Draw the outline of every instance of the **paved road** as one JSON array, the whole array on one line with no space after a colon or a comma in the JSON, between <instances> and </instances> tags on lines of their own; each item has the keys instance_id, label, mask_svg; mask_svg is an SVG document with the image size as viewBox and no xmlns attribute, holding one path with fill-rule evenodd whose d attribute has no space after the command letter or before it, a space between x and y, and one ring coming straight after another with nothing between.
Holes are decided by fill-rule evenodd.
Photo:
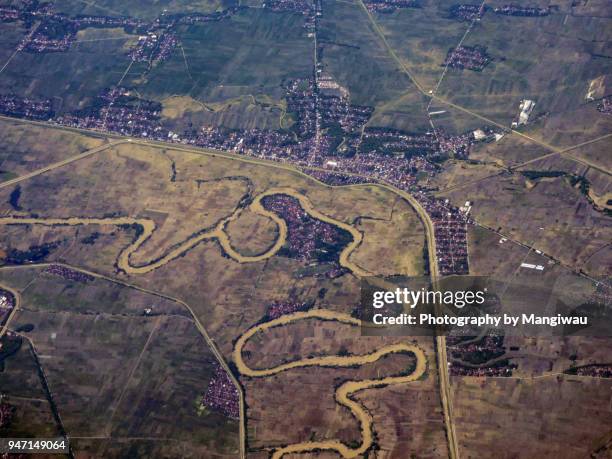
<instances>
[{"instance_id":1,"label":"paved road","mask_svg":"<svg viewBox=\"0 0 612 459\"><path fill-rule=\"evenodd\" d=\"M450 459L459 459L459 453L455 425L453 419L452 397L450 383L446 342L446 336L439 332L436 336L436 355L438 371L440 383L440 392L444 415L449 452ZM437 263L436 246L433 223L425 210L421 205L414 197L407 193L397 189L389 185L384 185L389 189L410 202L410 203L416 211L424 225L427 237L428 251L431 278L434 290L438 287L438 282L439 272Z\"/></svg>"}]
</instances>

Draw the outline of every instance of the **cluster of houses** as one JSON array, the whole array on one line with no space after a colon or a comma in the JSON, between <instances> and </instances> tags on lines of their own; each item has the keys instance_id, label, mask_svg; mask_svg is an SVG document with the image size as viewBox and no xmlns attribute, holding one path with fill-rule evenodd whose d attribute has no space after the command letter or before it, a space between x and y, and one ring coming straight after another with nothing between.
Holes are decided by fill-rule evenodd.
<instances>
[{"instance_id":1,"label":"cluster of houses","mask_svg":"<svg viewBox=\"0 0 612 459\"><path fill-rule=\"evenodd\" d=\"M94 277L89 274L78 271L62 265L52 264L43 270L43 274L44 273L61 277L67 280L84 283L91 282L94 280Z\"/></svg>"},{"instance_id":2,"label":"cluster of houses","mask_svg":"<svg viewBox=\"0 0 612 459\"><path fill-rule=\"evenodd\" d=\"M308 262L323 262L338 266L339 252L352 240L351 235L345 231L329 223L311 217L302 207L296 198L286 195L273 195L264 197L262 204L265 209L273 212L280 216L287 224L287 239L285 245L278 254Z\"/></svg>"},{"instance_id":3,"label":"cluster of houses","mask_svg":"<svg viewBox=\"0 0 612 459\"><path fill-rule=\"evenodd\" d=\"M146 138L155 138L166 141L165 137L169 131L161 126L161 103L142 99L132 96L130 91L122 87L116 87L104 91L91 106L91 108L72 113L62 115L55 118L56 122L62 125L87 129L94 129L113 132L125 135Z\"/></svg>"},{"instance_id":4,"label":"cluster of houses","mask_svg":"<svg viewBox=\"0 0 612 459\"><path fill-rule=\"evenodd\" d=\"M467 234L469 219L466 213L455 207L450 205L447 199L442 199L429 196L423 193L418 193L414 195L423 206L433 223L436 246L436 259L440 275L463 274L469 274L469 264Z\"/></svg>"},{"instance_id":5,"label":"cluster of houses","mask_svg":"<svg viewBox=\"0 0 612 459\"><path fill-rule=\"evenodd\" d=\"M268 305L266 315L268 320L273 320L278 318L284 315L291 314L299 311L303 311L308 305L305 303L293 301L277 301Z\"/></svg>"},{"instance_id":6,"label":"cluster of houses","mask_svg":"<svg viewBox=\"0 0 612 459\"><path fill-rule=\"evenodd\" d=\"M539 17L546 16L550 14L550 7L526 6L515 4L510 4L497 7L493 7L493 12L497 14L512 16Z\"/></svg>"},{"instance_id":7,"label":"cluster of houses","mask_svg":"<svg viewBox=\"0 0 612 459\"><path fill-rule=\"evenodd\" d=\"M306 16L311 14L315 7L315 2L312 0L265 0L263 7L276 11L291 11L301 13Z\"/></svg>"},{"instance_id":8,"label":"cluster of houses","mask_svg":"<svg viewBox=\"0 0 612 459\"><path fill-rule=\"evenodd\" d=\"M178 37L172 32L149 32L138 37L138 41L135 47L131 50L129 54L133 61L140 62L148 62L155 63L163 61L169 57L178 43Z\"/></svg>"},{"instance_id":9,"label":"cluster of houses","mask_svg":"<svg viewBox=\"0 0 612 459\"><path fill-rule=\"evenodd\" d=\"M0 95L0 114L1 114L18 118L23 118L35 120L48 120L54 117L54 112L51 99L37 99L25 97L19 97L15 95Z\"/></svg>"},{"instance_id":10,"label":"cluster of houses","mask_svg":"<svg viewBox=\"0 0 612 459\"><path fill-rule=\"evenodd\" d=\"M15 407L9 404L0 393L0 429L8 427L12 419L15 412Z\"/></svg>"},{"instance_id":11,"label":"cluster of houses","mask_svg":"<svg viewBox=\"0 0 612 459\"><path fill-rule=\"evenodd\" d=\"M486 335L479 339L473 337L465 340L465 337L451 336L447 337L447 348L450 352L451 358L474 364L486 363L486 362L500 357L505 354L504 336L500 335Z\"/></svg>"},{"instance_id":12,"label":"cluster of houses","mask_svg":"<svg viewBox=\"0 0 612 459\"><path fill-rule=\"evenodd\" d=\"M216 361L213 364L215 370L206 390L202 398L202 405L207 408L213 411L218 412L231 419L240 419L239 397L239 393L233 382L227 372Z\"/></svg>"},{"instance_id":13,"label":"cluster of houses","mask_svg":"<svg viewBox=\"0 0 612 459\"><path fill-rule=\"evenodd\" d=\"M460 21L465 21L469 22L480 19L485 13L485 8L484 4L457 4L450 7L450 17L456 19Z\"/></svg>"},{"instance_id":14,"label":"cluster of houses","mask_svg":"<svg viewBox=\"0 0 612 459\"><path fill-rule=\"evenodd\" d=\"M482 71L487 64L493 59L486 53L486 48L481 46L460 46L449 50L443 65L450 68L461 69L466 69L476 71Z\"/></svg>"},{"instance_id":15,"label":"cluster of houses","mask_svg":"<svg viewBox=\"0 0 612 459\"><path fill-rule=\"evenodd\" d=\"M371 12L386 13L390 13L398 9L409 8L416 8L420 7L419 0L367 0L363 3L365 3L367 9Z\"/></svg>"},{"instance_id":16,"label":"cluster of houses","mask_svg":"<svg viewBox=\"0 0 612 459\"><path fill-rule=\"evenodd\" d=\"M348 174L340 172L334 172L317 169L313 169L303 168L303 170L316 179L326 184L334 186L350 185L354 184L367 183L367 179L363 177ZM326 167L334 168L338 165L337 161L330 160L326 162Z\"/></svg>"},{"instance_id":17,"label":"cluster of houses","mask_svg":"<svg viewBox=\"0 0 612 459\"><path fill-rule=\"evenodd\" d=\"M0 288L0 325L3 325L8 318L16 304L16 300L14 296L10 291Z\"/></svg>"},{"instance_id":18,"label":"cluster of houses","mask_svg":"<svg viewBox=\"0 0 612 459\"><path fill-rule=\"evenodd\" d=\"M452 376L490 377L511 377L514 369L518 367L507 359L499 361L492 365L488 366L469 366L453 361L449 363L449 371Z\"/></svg>"},{"instance_id":19,"label":"cluster of houses","mask_svg":"<svg viewBox=\"0 0 612 459\"><path fill-rule=\"evenodd\" d=\"M571 368L567 373L581 376L585 376L605 378L612 378L612 364L595 364Z\"/></svg>"},{"instance_id":20,"label":"cluster of houses","mask_svg":"<svg viewBox=\"0 0 612 459\"><path fill-rule=\"evenodd\" d=\"M526 17L540 17L550 15L551 8L528 5L510 4L494 7L488 6L483 2L476 4L456 4L450 7L450 17L462 21L467 21L469 22L481 19L488 10L496 14L509 16Z\"/></svg>"}]
</instances>

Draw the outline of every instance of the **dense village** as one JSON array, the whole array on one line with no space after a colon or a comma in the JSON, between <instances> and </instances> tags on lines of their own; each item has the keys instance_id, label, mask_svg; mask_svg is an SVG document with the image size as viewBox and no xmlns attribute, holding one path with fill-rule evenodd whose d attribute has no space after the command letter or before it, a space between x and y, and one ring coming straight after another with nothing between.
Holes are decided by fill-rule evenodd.
<instances>
[{"instance_id":1,"label":"dense village","mask_svg":"<svg viewBox=\"0 0 612 459\"><path fill-rule=\"evenodd\" d=\"M264 208L278 214L287 224L287 242L278 255L297 259L310 264L315 264L325 268L323 271L319 270L316 274L334 277L345 272L338 263L339 253L351 240L351 235L345 231L331 224L313 218L304 210L297 199L287 195L275 195L266 197L261 201Z\"/></svg>"},{"instance_id":2,"label":"dense village","mask_svg":"<svg viewBox=\"0 0 612 459\"><path fill-rule=\"evenodd\" d=\"M418 8L420 5L418 0L367 0L363 3L365 3L367 9L371 12L386 13L390 13L398 9L409 8Z\"/></svg>"},{"instance_id":3,"label":"dense village","mask_svg":"<svg viewBox=\"0 0 612 459\"><path fill-rule=\"evenodd\" d=\"M306 310L310 304L293 301L276 301L267 306L266 320L273 320L278 318L283 315L290 314L300 311Z\"/></svg>"},{"instance_id":4,"label":"dense village","mask_svg":"<svg viewBox=\"0 0 612 459\"><path fill-rule=\"evenodd\" d=\"M177 133L164 126L161 117L161 105L157 102L136 98L127 88L114 88L104 91L90 109L49 118L47 121L70 127L92 129L140 138L218 149L258 158L291 163L307 170L311 168L328 170L330 174L318 175L319 179L336 181L340 175L343 181L355 182L357 176L363 181L388 183L406 191L414 193L432 217L436 231L439 264L442 274L463 273L468 271L466 217L456 208L443 201L429 197L417 184L417 175L433 176L437 170L436 162L446 157L468 158L471 145L476 141L473 132L451 137L440 131L421 134L412 134L392 129L368 128L366 124L372 112L371 108L351 105L347 97L335 95L320 95L316 84L311 80L298 80L287 83L287 103L296 121L291 130L279 131L257 130L233 130L212 126L204 126L198 130ZM53 113L48 102L32 102L12 96L1 100L10 102L0 106L0 112L8 115L40 120Z\"/></svg>"},{"instance_id":5,"label":"dense village","mask_svg":"<svg viewBox=\"0 0 612 459\"><path fill-rule=\"evenodd\" d=\"M571 368L565 372L569 374L581 376L595 377L604 378L612 378L612 365L608 364L595 364Z\"/></svg>"},{"instance_id":6,"label":"dense village","mask_svg":"<svg viewBox=\"0 0 612 459\"><path fill-rule=\"evenodd\" d=\"M50 275L57 276L62 278L66 280L77 282L84 283L92 282L95 278L89 274L84 273L62 265L56 264L51 264L43 270L43 273Z\"/></svg>"},{"instance_id":7,"label":"dense village","mask_svg":"<svg viewBox=\"0 0 612 459\"><path fill-rule=\"evenodd\" d=\"M417 177L432 177L439 169L438 163L449 157L467 160L472 144L490 139L494 133L479 130L480 135L470 132L459 135L448 135L438 128L426 133L410 133L387 128L371 128L367 124L373 113L373 108L351 104L349 93L316 63L313 78L289 80L285 85L287 108L295 122L291 128L276 131L255 129L238 130L208 125L178 133L166 126L161 116L161 104L135 96L128 87L107 88L89 108L56 116L51 100L37 100L9 95L0 96L0 113L16 117L48 121L65 126L97 130L159 141L185 144L228 151L243 155L294 164L326 183L384 182L414 194L431 216L435 230L438 263L441 275L469 273L467 250L467 215L445 201L432 197L420 186ZM88 27L123 27L126 32L138 35L137 44L128 52L132 60L147 62L153 65L166 59L180 43L174 30L177 25L221 20L246 7L231 8L208 14L199 13L172 15L165 13L149 23L126 17L83 16L72 18L54 12L52 4L29 0L19 6L0 8L0 21L38 22L21 46L28 52L61 51L73 38L78 30ZM511 4L493 8L484 5L458 4L450 8L450 15L460 20L477 20L488 11L497 14L515 16L542 16L549 13L549 9ZM443 65L453 68L481 71L492 59L482 47L460 46L450 50ZM291 10L302 14L307 18L306 25L314 36L321 11L321 3L304 0L271 0L263 6L273 10ZM411 0L375 0L365 3L370 10L382 12L398 8L419 7L418 2ZM597 109L605 113L610 110L605 98Z\"/></svg>"},{"instance_id":8,"label":"dense village","mask_svg":"<svg viewBox=\"0 0 612 459\"><path fill-rule=\"evenodd\" d=\"M15 411L15 407L9 404L5 399L5 397L0 394L0 428L7 427L10 423L14 415ZM8 458L8 453L7 456Z\"/></svg>"},{"instance_id":9,"label":"dense village","mask_svg":"<svg viewBox=\"0 0 612 459\"><path fill-rule=\"evenodd\" d=\"M469 47L471 46L459 46L449 51L445 60L444 65L450 68L461 69L466 69L474 71L482 71L487 64L491 61L491 57L486 53L486 48L479 46Z\"/></svg>"},{"instance_id":10,"label":"dense village","mask_svg":"<svg viewBox=\"0 0 612 459\"><path fill-rule=\"evenodd\" d=\"M608 96L606 97L605 97L599 102L597 106L597 110L602 113L608 115L612 115L612 96Z\"/></svg>"},{"instance_id":11,"label":"dense village","mask_svg":"<svg viewBox=\"0 0 612 459\"><path fill-rule=\"evenodd\" d=\"M549 15L551 11L554 7L547 8L535 6L514 4L509 4L496 7L487 6L484 2L479 4L456 4L451 7L450 12L450 17L460 21L466 21L470 22L479 20L489 11L495 14L508 16L527 17L541 17Z\"/></svg>"},{"instance_id":12,"label":"dense village","mask_svg":"<svg viewBox=\"0 0 612 459\"><path fill-rule=\"evenodd\" d=\"M238 390L227 372L215 361L213 363L214 372L201 401L202 406L211 410L219 413L229 418L237 420L240 419L239 396Z\"/></svg>"}]
</instances>

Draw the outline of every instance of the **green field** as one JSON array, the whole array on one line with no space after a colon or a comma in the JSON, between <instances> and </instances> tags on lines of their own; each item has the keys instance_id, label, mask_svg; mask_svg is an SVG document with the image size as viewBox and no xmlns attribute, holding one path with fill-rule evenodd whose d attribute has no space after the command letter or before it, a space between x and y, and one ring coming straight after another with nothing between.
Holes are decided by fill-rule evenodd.
<instances>
[{"instance_id":1,"label":"green field","mask_svg":"<svg viewBox=\"0 0 612 459\"><path fill-rule=\"evenodd\" d=\"M169 14L191 12L205 13L217 10L224 7L232 6L240 1L226 0L134 0L129 1L115 0L104 0L93 2L88 2L77 0L59 0L54 2L55 6L58 11L70 14L83 14L117 16L130 16L148 20L154 19L165 11Z\"/></svg>"},{"instance_id":2,"label":"green field","mask_svg":"<svg viewBox=\"0 0 612 459\"><path fill-rule=\"evenodd\" d=\"M376 110L369 126L393 127L411 132L426 131L429 126L425 111L426 101L388 53L382 41L373 28L365 11L358 1L334 1L324 4L318 40L319 59L322 64L323 71L349 90L352 104L374 106Z\"/></svg>"},{"instance_id":3,"label":"green field","mask_svg":"<svg viewBox=\"0 0 612 459\"><path fill-rule=\"evenodd\" d=\"M374 18L380 26L389 44L426 91L431 90L435 87L444 70L443 63L449 48L456 46L468 27L467 23L458 21L450 18L449 11L451 6L460 2L448 0L440 1L425 0L420 3L423 7L402 9L388 14L375 14Z\"/></svg>"},{"instance_id":4,"label":"green field","mask_svg":"<svg viewBox=\"0 0 612 459\"><path fill-rule=\"evenodd\" d=\"M131 61L125 48L127 37L122 31L115 32L125 39L78 43L66 52L38 54L19 52L7 66L0 79L0 94L13 94L40 99L53 99L54 105L59 112L71 111L83 108L89 104L106 88L118 83Z\"/></svg>"},{"instance_id":5,"label":"green field","mask_svg":"<svg viewBox=\"0 0 612 459\"><path fill-rule=\"evenodd\" d=\"M278 128L282 110L280 106L284 93L283 84L289 79L309 77L312 73L314 47L304 28L304 18L299 14L274 12L263 9L247 9L221 21L178 27L177 32L180 43L166 60L149 69L145 63L132 63L128 53L137 40L137 35L126 33L122 28L106 29L87 28L79 32L75 42L67 52L35 54L28 52L16 53L0 77L0 94L12 94L39 99L51 99L56 112L65 113L89 107L102 91L120 83L141 97L161 101L171 96L189 97L212 108L182 120L168 121L178 126L189 122L218 124L233 128ZM0 24L3 31L3 57L7 60L26 33L18 23ZM71 14L83 13L72 2L64 5Z\"/></svg>"},{"instance_id":6,"label":"green field","mask_svg":"<svg viewBox=\"0 0 612 459\"><path fill-rule=\"evenodd\" d=\"M287 13L276 13L265 10L245 10L227 20L201 25L184 26L178 30L184 54L179 49L174 52L169 60L160 65L143 79L135 70L129 74L128 81L135 85L144 97L160 99L173 95L187 95L205 102L215 102L250 94L267 94L277 97L282 94L280 86L285 79L310 76L312 63L311 42L307 39L301 16Z\"/></svg>"}]
</instances>

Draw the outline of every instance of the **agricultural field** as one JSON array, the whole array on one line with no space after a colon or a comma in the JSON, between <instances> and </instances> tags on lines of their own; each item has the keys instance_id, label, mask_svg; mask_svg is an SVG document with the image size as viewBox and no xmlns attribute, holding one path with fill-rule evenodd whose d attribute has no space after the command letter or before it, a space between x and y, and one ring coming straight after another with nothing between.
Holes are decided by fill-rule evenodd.
<instances>
[{"instance_id":1,"label":"agricultural field","mask_svg":"<svg viewBox=\"0 0 612 459\"><path fill-rule=\"evenodd\" d=\"M553 261L543 254L539 254L498 233L483 227L472 227L469 236L471 271L474 275L489 276L494 279L504 280L519 285L549 285L559 292L569 289L576 292L589 290L589 282L569 269ZM512 374L524 377L540 376L551 373L562 373L573 367L595 364L606 360L606 356L610 351L610 340L600 337L569 336L565 337L534 337L510 336L505 339L505 356L518 366ZM526 263L544 266L544 271L535 274L528 268L520 267L521 263ZM534 311L545 306L533 304Z\"/></svg>"},{"instance_id":2,"label":"agricultural field","mask_svg":"<svg viewBox=\"0 0 612 459\"><path fill-rule=\"evenodd\" d=\"M391 13L378 13L375 18L392 49L397 50L398 56L427 92L434 89L443 73L444 69L443 63L449 49L457 45L466 31L469 24L455 20L451 17L450 8L456 3L446 0L441 2L433 1L426 1L421 3L422 7L401 9ZM430 32L436 29L436 33Z\"/></svg>"},{"instance_id":3,"label":"agricultural field","mask_svg":"<svg viewBox=\"0 0 612 459\"><path fill-rule=\"evenodd\" d=\"M130 16L148 20L154 19L163 12L170 14L188 12L209 13L225 7L233 6L233 2L229 1L203 0L161 0L149 1L141 0L126 2L115 0L108 0L98 1L94 3L86 3L75 0L60 0L54 3L59 12L76 15L81 14L120 16Z\"/></svg>"},{"instance_id":4,"label":"agricultural field","mask_svg":"<svg viewBox=\"0 0 612 459\"><path fill-rule=\"evenodd\" d=\"M60 436L61 429L53 415L53 412L39 374L34 355L27 343L22 343L18 351L10 357L10 360L3 362L3 369L0 373L0 384L3 389L2 405L6 404L12 408L12 420L8 426L3 425L0 431L3 437L25 438L40 435L51 437Z\"/></svg>"},{"instance_id":5,"label":"agricultural field","mask_svg":"<svg viewBox=\"0 0 612 459\"><path fill-rule=\"evenodd\" d=\"M85 109L107 88L118 83L131 62L127 54L127 48L130 37L122 31L116 30L115 37L123 39L111 40L99 40L78 42L66 52L46 54L41 57L35 54L17 53L3 72L0 81L0 93L17 94L23 97L31 97L37 99L53 99L53 103L59 113ZM85 32L83 40L88 39L89 35Z\"/></svg>"},{"instance_id":6,"label":"agricultural field","mask_svg":"<svg viewBox=\"0 0 612 459\"><path fill-rule=\"evenodd\" d=\"M315 303L317 307L348 314L355 307L360 285L349 269L390 274L423 274L424 229L411 205L391 192L374 185L332 188L288 168L277 168L211 152L199 152L133 143L117 143L96 153L18 183L0 190L3 214L35 218L34 223L5 225L0 283L20 291L22 305L10 326L33 325L27 335L43 358L50 386L60 393L55 400L66 430L74 439L75 448L97 455L118 454L129 445L141 454L183 453L205 447L225 455L236 449L236 422L198 415L196 401L207 385L214 359L192 321L201 321L224 357L230 362L234 340L246 329L261 320L272 303ZM359 243L345 256L346 242L341 242L336 255L315 266L310 258L308 235L289 225L285 234L274 220L254 205L258 195L276 190L308 200L298 205L312 205L316 231L326 231L317 218L329 218L359 235ZM320 370L330 385L322 384L318 373L298 371L281 375L279 384L287 394L301 380L314 376L311 392L303 392L304 402L325 388L331 413L335 412L333 396L334 381L401 375L413 362L409 354L390 357L356 371ZM432 451L443 452L444 434L434 371L428 371L425 379L415 383L429 392L423 399L419 388L411 389L426 411L437 410L425 423L415 415L414 424L423 444L433 435L437 439ZM395 432L399 417L390 422L384 414L403 394L397 387L374 401L369 396L375 389L363 392L363 403L376 414L377 432L389 452L401 447L402 441ZM261 446L308 439L311 433L303 429L281 440L247 412L247 432L260 432L248 442L256 454ZM313 427L321 438L335 433L356 443L360 432L348 412L333 415L346 430L328 430L325 420ZM247 405L258 413L257 401L270 391L262 379L240 378ZM121 255L142 233L134 224L118 223L128 216L155 226L152 235L129 256L127 265L121 265ZM295 353L334 353L334 341L322 341ZM382 339L370 338L371 344L362 343L355 353L389 344ZM347 345L360 330L347 326L341 333ZM143 437L139 443L103 441L104 436L120 438ZM266 255L286 233L287 240L277 256ZM177 439L168 445L143 439L153 436ZM50 223L77 217L84 223L72 225ZM90 421L84 423L79 405L87 404ZM431 340L420 343L432 359ZM72 265L86 270L83 275L72 274ZM394 239L395 252L381 242ZM156 297L139 289L153 290L164 296ZM280 339L262 340L278 347ZM172 387L162 392L158 380ZM68 352L79 341L79 353ZM400 231L388 232L389 221ZM92 395L94 385L105 388ZM166 423L170 416L179 420L174 424ZM89 138L73 134L82 143ZM294 246L295 237L307 237ZM99 223L86 224L88 217ZM84 380L85 370L93 375ZM203 236L200 243L189 242Z\"/></svg>"},{"instance_id":7,"label":"agricultural field","mask_svg":"<svg viewBox=\"0 0 612 459\"><path fill-rule=\"evenodd\" d=\"M608 438L609 403L610 381L605 379L552 375L548 377L531 379L497 378L484 379L468 378L456 379L453 394L456 405L457 426L460 448L466 454L480 455L488 451L492 442L499 446L499 457L516 457L528 449L539 457L580 456L593 454L606 445ZM590 421L576 424L575 416ZM545 419L534 428L533 419Z\"/></svg>"},{"instance_id":8,"label":"agricultural field","mask_svg":"<svg viewBox=\"0 0 612 459\"><path fill-rule=\"evenodd\" d=\"M169 59L144 76L133 70L127 75L128 81L132 79L141 95L159 100L176 95L188 96L205 103L219 102L246 95L277 97L282 92L281 85L285 79L308 76L312 49L304 31L302 19L299 15L253 9L240 12L228 19L202 25L181 26L177 32L181 42L181 52L173 53Z\"/></svg>"},{"instance_id":9,"label":"agricultural field","mask_svg":"<svg viewBox=\"0 0 612 459\"><path fill-rule=\"evenodd\" d=\"M563 172L552 172L533 170L522 171L510 174L505 173L470 183L463 187L452 189L445 194L454 202L458 204L468 201L474 202L472 214L482 225L523 241L569 266L582 266L596 253L609 244L612 233L607 222L609 218L603 209L597 209L589 200L582 181L571 175ZM610 276L609 266L599 265L589 273L595 276Z\"/></svg>"},{"instance_id":10,"label":"agricultural field","mask_svg":"<svg viewBox=\"0 0 612 459\"><path fill-rule=\"evenodd\" d=\"M214 228L218 222L238 211L237 218L229 220L226 228L230 243L245 254L262 254L276 239L279 230L266 219L241 208L266 189L288 187L307 196L320 212L356 227L363 235L363 240L349 258L366 270L394 274L420 274L423 269L423 228L410 206L387 191L371 186L344 188L329 188L295 172L279 170L270 175L267 167L213 155L132 144L117 145L61 168L20 183L17 212L10 201L16 187L7 187L1 191L4 210L14 215L37 215L42 218L68 218L72 216L102 218L129 216L152 221L157 226L150 239L130 256L133 266L144 266L167 255L172 248L177 257L137 279L139 285L153 287L163 279L168 294L187 293L186 299L210 324L213 330L218 326L222 333L238 333L239 327L233 330L228 317L235 309L242 316L247 312L254 322L257 316L241 307L241 295L253 295L251 287L235 288L236 278L260 278L262 294L274 298L275 292L296 289L306 294L319 280L298 273L308 268L297 260L264 257L261 262L237 263L225 255L214 238L202 240L201 245L181 250L181 244ZM33 226L8 225L2 248L5 253L24 256L35 247L48 246L49 255L36 261L62 261L130 280L132 275L117 271L117 257L138 233L127 225ZM399 249L392 254L379 256L385 249L380 241L396 238ZM391 220L397 222L402 231L390 233L378 222ZM208 287L204 292L185 289L194 278ZM169 270L179 269L182 275L168 277ZM322 283L321 288L338 283L331 279ZM222 348L232 340L228 334L221 342ZM253 238L253 228L258 228L262 231ZM56 189L57 193L49 194L42 190ZM240 327L243 316L234 325Z\"/></svg>"},{"instance_id":11,"label":"agricultural field","mask_svg":"<svg viewBox=\"0 0 612 459\"><path fill-rule=\"evenodd\" d=\"M612 294L612 64L612 9L606 0L459 1L455 0L56 0L0 0L0 437L71 437L70 457L202 457L206 459L342 459L608 457L612 449L610 398L612 341L606 328ZM533 337L483 328L456 336L437 326L423 336L406 336L406 328L371 332L366 323L367 284L382 288L426 279L428 291L442 289L447 279L470 280L469 275L498 287L478 316L514 312L594 314L597 336L564 325ZM413 298L389 305L395 315L423 305ZM539 294L518 304L510 299L515 289Z\"/></svg>"},{"instance_id":12,"label":"agricultural field","mask_svg":"<svg viewBox=\"0 0 612 459\"><path fill-rule=\"evenodd\" d=\"M106 139L102 136L98 137L90 136L82 136L69 132L41 126L24 126L5 119L0 122L0 134L2 138L2 149L0 153L0 180L4 181L12 179L80 154L97 147L104 145Z\"/></svg>"},{"instance_id":13,"label":"agricultural field","mask_svg":"<svg viewBox=\"0 0 612 459\"><path fill-rule=\"evenodd\" d=\"M265 378L248 378L244 383L247 390L247 415L253 421L249 423L249 443L255 451L265 446L336 437L348 445L360 443L359 431L343 409L339 410L334 402L333 392L339 381L364 379L398 375L414 365L414 358L404 354L388 355L375 363L345 369L317 368L310 370L302 369ZM355 397L374 414L377 448L392 457L400 457L408 451L412 454L425 450L432 457L445 457L444 432L439 397L436 388L436 374L432 371L419 380L402 386L389 385L385 388L360 392ZM313 357L325 355L361 355L399 340L380 337L364 337L355 341L351 327L336 323L310 320L256 334L243 350L247 363L254 368L269 368L285 362L278 361L278 356L286 354L290 362L304 356ZM413 340L432 355L431 341L426 339ZM408 428L412 433L410 442L402 440ZM286 387L300 387L297 394L287 391ZM314 397L321 401L316 404L306 403ZM435 364L434 360L427 362L430 368ZM296 405L304 408L296 411Z\"/></svg>"},{"instance_id":14,"label":"agricultural field","mask_svg":"<svg viewBox=\"0 0 612 459\"><path fill-rule=\"evenodd\" d=\"M386 54L384 44L369 22L359 1L331 1L324 4L324 11L318 41L318 50L322 71L328 74L349 91L352 104L375 106L375 113L368 125L374 127L388 127L415 132L427 131L428 123L425 114L426 102L407 76L399 70L394 60Z\"/></svg>"},{"instance_id":15,"label":"agricultural field","mask_svg":"<svg viewBox=\"0 0 612 459\"><path fill-rule=\"evenodd\" d=\"M81 272L51 266L44 268L1 269L0 280L4 286L22 285L22 279L29 277L29 281L24 287L17 287L22 304L13 320L14 328L25 330L22 346L18 353L4 360L5 369L1 375L9 404L14 396L18 401L25 397L32 405L16 405L17 419L26 418L45 408L48 395L37 393L35 383L26 391L21 373L36 381L38 371L43 371L57 413L61 413L61 428L72 436L74 450L120 453L134 446L127 443L117 445L116 439L135 437L150 438L143 447L152 454L176 454L187 451L222 455L233 454L237 449L237 422L212 411L199 412L201 399L211 378L216 359L194 324L189 312L179 303ZM22 380L22 386L13 388L9 381ZM169 443L162 441L169 438L174 440ZM32 429L38 436L42 431Z\"/></svg>"},{"instance_id":16,"label":"agricultural field","mask_svg":"<svg viewBox=\"0 0 612 459\"><path fill-rule=\"evenodd\" d=\"M188 125L206 123L232 128L279 128L279 119L283 111L284 84L290 79L309 77L312 49L303 26L303 19L295 14L257 9L244 9L229 17L212 22L176 26L175 34L179 44L168 57L152 66L130 58L130 52L138 46L139 36L132 26L99 28L93 27L80 28L67 52L50 53L42 55L20 52L12 56L0 78L0 94L9 94L36 99L49 99L56 114L67 114L91 111L99 104L98 98L112 86L127 86L136 96L163 103L163 120L175 129L184 128ZM131 2L129 7L119 3L105 2L89 5L81 2L65 1L55 5L58 10L71 16L89 14L111 18L129 17L134 20L151 21L162 15L179 11L183 14L211 13L225 5L204 2L159 2L157 11L148 4ZM17 23L0 24L6 31L5 36L18 44L26 35ZM183 8L187 3L192 7Z\"/></svg>"},{"instance_id":17,"label":"agricultural field","mask_svg":"<svg viewBox=\"0 0 612 459\"><path fill-rule=\"evenodd\" d=\"M609 34L605 18L572 16L563 6L561 11L540 18L522 17L487 14L476 24L464 42L464 46L480 45L487 48L487 53L493 56L493 62L481 72L465 72L450 71L440 89L441 93L468 108L478 108L479 112L503 124L509 124L522 98L537 100L536 112L554 114L576 110L585 103L585 97L590 81L607 72L607 64L601 55ZM582 65L576 65L577 59Z\"/></svg>"}]
</instances>

